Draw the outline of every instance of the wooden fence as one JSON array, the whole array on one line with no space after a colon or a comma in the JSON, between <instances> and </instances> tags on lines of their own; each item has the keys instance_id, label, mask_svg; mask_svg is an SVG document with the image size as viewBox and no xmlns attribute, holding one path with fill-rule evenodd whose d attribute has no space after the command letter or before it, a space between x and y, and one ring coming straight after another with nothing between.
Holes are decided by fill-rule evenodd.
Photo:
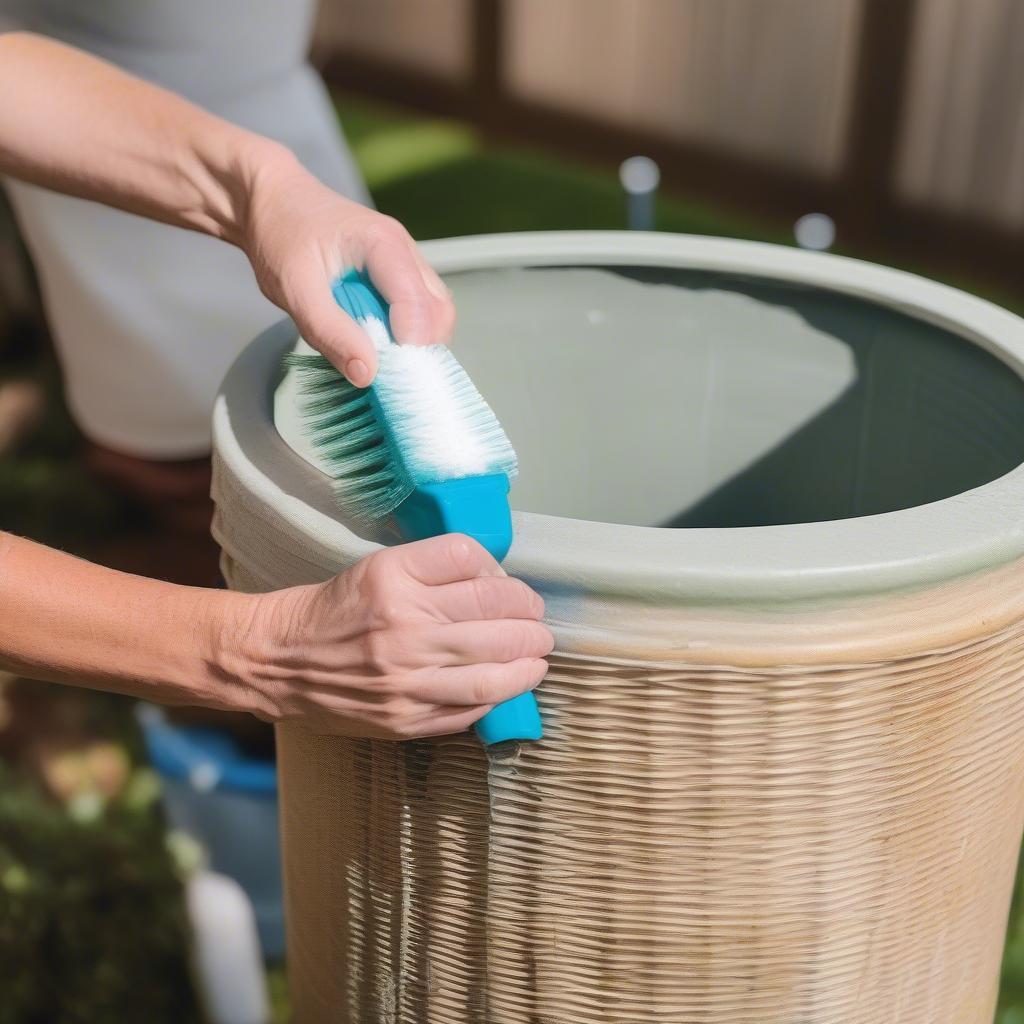
<instances>
[{"instance_id":1,"label":"wooden fence","mask_svg":"<svg viewBox=\"0 0 1024 1024\"><path fill-rule=\"evenodd\" d=\"M339 86L470 119L488 133L543 144L613 162L639 151L658 159L667 185L778 220L821 209L836 219L841 244L884 258L914 262L1019 288L1024 250L1024 2L1020 0L324 0L317 42L326 76Z\"/></svg>"}]
</instances>

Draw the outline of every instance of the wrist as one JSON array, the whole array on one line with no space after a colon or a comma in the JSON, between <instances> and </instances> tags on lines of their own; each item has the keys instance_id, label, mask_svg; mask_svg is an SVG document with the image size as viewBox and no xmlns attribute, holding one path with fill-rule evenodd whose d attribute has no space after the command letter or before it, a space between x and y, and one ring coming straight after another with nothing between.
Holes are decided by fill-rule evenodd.
<instances>
[{"instance_id":1,"label":"wrist","mask_svg":"<svg viewBox=\"0 0 1024 1024\"><path fill-rule=\"evenodd\" d=\"M272 710L260 684L258 647L260 610L264 596L221 590L203 592L192 644L192 662L203 678L204 703L225 710L246 712L269 717Z\"/></svg>"},{"instance_id":2,"label":"wrist","mask_svg":"<svg viewBox=\"0 0 1024 1024\"><path fill-rule=\"evenodd\" d=\"M233 126L220 127L199 143L187 174L197 194L196 209L190 219L190 226L244 249L254 209L260 198L279 179L302 170L301 164L288 148L269 139Z\"/></svg>"}]
</instances>

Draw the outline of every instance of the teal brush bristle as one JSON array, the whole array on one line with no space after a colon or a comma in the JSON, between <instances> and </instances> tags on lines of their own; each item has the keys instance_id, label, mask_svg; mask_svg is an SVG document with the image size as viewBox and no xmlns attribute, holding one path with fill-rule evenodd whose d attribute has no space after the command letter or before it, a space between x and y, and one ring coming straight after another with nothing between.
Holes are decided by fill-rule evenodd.
<instances>
[{"instance_id":1,"label":"teal brush bristle","mask_svg":"<svg viewBox=\"0 0 1024 1024\"><path fill-rule=\"evenodd\" d=\"M377 520L386 517L412 492L414 485L388 446L387 437L373 403L371 389L356 388L322 355L291 354L285 364L296 369L302 413L311 443L334 479L339 506L345 515L362 520Z\"/></svg>"}]
</instances>

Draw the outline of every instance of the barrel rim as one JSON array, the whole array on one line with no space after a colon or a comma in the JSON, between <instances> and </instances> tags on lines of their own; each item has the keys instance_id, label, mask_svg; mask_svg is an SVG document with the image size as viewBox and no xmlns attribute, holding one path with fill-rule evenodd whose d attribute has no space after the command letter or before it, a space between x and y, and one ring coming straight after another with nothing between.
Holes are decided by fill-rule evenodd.
<instances>
[{"instance_id":1,"label":"barrel rim","mask_svg":"<svg viewBox=\"0 0 1024 1024\"><path fill-rule=\"evenodd\" d=\"M939 501L893 512L826 522L730 528L668 529L587 521L522 511L514 515L516 538L505 564L510 572L563 592L611 595L638 600L743 604L784 601L809 601L922 587L1008 563L1024 556L1024 463L995 481ZM713 271L826 289L870 301L941 327L993 354L1024 379L1024 319L986 300L914 274L832 254L803 251L779 245L702 236L638 232L531 232L435 240L421 244L425 257L441 274L510 267L593 266L645 266ZM321 477L319 500L304 509L293 493L285 516L307 546L323 547L346 563L380 546L358 536L331 515L324 501L325 477L283 446L274 429L269 391L279 355L296 337L295 327L287 320L273 326L244 351L226 376L214 412L214 448L241 483L263 501L278 501L286 492L272 483L272 464L289 456L302 466L311 486ZM270 446L238 443L233 424L263 425L276 440L273 458L263 458Z\"/></svg>"}]
</instances>

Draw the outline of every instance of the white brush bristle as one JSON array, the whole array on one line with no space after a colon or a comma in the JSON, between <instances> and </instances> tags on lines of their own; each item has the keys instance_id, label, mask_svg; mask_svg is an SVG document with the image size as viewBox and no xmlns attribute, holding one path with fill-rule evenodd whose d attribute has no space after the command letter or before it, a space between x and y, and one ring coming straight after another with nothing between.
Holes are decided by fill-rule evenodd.
<instances>
[{"instance_id":1,"label":"white brush bristle","mask_svg":"<svg viewBox=\"0 0 1024 1024\"><path fill-rule=\"evenodd\" d=\"M517 474L516 453L494 414L447 346L402 346L392 343L385 323L371 318L359 319L377 348L380 366L371 388L359 389L350 384L323 355L293 352L285 360L298 376L298 394L309 438L323 468L335 479L342 512L359 520L377 520L393 512L417 487L476 476L504 473L511 481Z\"/></svg>"},{"instance_id":2,"label":"white brush bristle","mask_svg":"<svg viewBox=\"0 0 1024 1024\"><path fill-rule=\"evenodd\" d=\"M406 468L417 482L424 483L501 472L514 479L517 470L515 452L494 414L447 346L396 345L387 341L387 328L378 321L368 320L363 323L379 347L380 369L373 388ZM382 336L386 343L382 345L377 339Z\"/></svg>"},{"instance_id":3,"label":"white brush bristle","mask_svg":"<svg viewBox=\"0 0 1024 1024\"><path fill-rule=\"evenodd\" d=\"M388 348L393 344L390 338L389 332L387 327L382 321L375 317L367 317L359 321L360 324L367 333L378 351L382 351Z\"/></svg>"}]
</instances>

